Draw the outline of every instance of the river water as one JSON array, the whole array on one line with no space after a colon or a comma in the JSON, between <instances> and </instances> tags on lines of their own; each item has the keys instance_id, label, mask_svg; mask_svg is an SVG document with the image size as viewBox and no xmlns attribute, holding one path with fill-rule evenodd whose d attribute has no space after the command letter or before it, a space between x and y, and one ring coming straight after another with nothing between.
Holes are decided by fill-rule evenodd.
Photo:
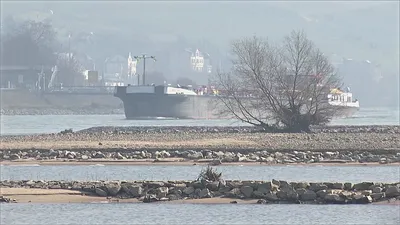
<instances>
[{"instance_id":1,"label":"river water","mask_svg":"<svg viewBox=\"0 0 400 225\"><path fill-rule=\"evenodd\" d=\"M72 128L74 131L89 128L95 126L233 126L248 125L235 120L188 120L168 119L146 120L126 120L124 115L121 114L117 115L33 115L25 115L9 116L5 115L1 116L1 134L22 134L45 133L50 133L59 132L62 130ZM352 117L335 119L329 124L334 125L400 125L399 113L399 109L383 108L364 108Z\"/></svg>"},{"instance_id":2,"label":"river water","mask_svg":"<svg viewBox=\"0 0 400 225\"><path fill-rule=\"evenodd\" d=\"M245 205L240 204L232 205L215 204L211 205L193 204L146 204L124 203L96 204L0 204L0 224L400 224L400 206L390 205ZM142 166L112 165L47 165L41 166L34 163L30 165L0 165L0 180L114 180L118 179L131 180L195 180L203 166L173 166L151 165ZM223 173L224 179L252 180L269 180L273 179L293 181L359 182L363 181L386 182L400 182L400 168L396 166L373 166L369 167L355 166L281 166L236 165L236 166L223 165L216 168ZM43 116L1 116L1 134L25 134L58 132L65 129L79 130L97 126L233 126L246 125L234 120L126 120L124 115L79 115L56 116L45 115ZM357 114L350 118L332 120L331 125L399 125L399 111L391 109L361 109Z\"/></svg>"},{"instance_id":3,"label":"river water","mask_svg":"<svg viewBox=\"0 0 400 225\"><path fill-rule=\"evenodd\" d=\"M40 166L35 163L30 165L5 165L1 166L1 180L108 180L156 180L160 181L177 180L196 180L200 172L206 166L202 165L189 166L185 165L174 166L156 165L104 165L100 164L90 165L46 165ZM360 182L364 181L381 182L400 182L400 167L396 166L314 166L283 165L281 166L237 165L222 165L217 167L217 171L222 172L224 179L237 180L271 180L273 179L291 181L338 182Z\"/></svg>"},{"instance_id":4,"label":"river water","mask_svg":"<svg viewBox=\"0 0 400 225\"><path fill-rule=\"evenodd\" d=\"M332 224L336 225L347 224L364 224L391 225L400 224L400 207L391 205L266 205L216 204L212 205L202 204L170 204L162 203L158 204L122 203L110 203L108 204L5 204L1 205L1 224L172 224L254 224L305 224L309 225L314 224Z\"/></svg>"}]
</instances>

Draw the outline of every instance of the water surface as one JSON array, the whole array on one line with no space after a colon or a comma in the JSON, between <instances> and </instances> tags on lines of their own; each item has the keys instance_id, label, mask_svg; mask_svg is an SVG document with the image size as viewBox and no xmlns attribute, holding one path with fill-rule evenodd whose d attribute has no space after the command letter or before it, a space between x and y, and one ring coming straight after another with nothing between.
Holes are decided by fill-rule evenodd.
<instances>
[{"instance_id":1,"label":"water surface","mask_svg":"<svg viewBox=\"0 0 400 225\"><path fill-rule=\"evenodd\" d=\"M13 116L1 115L1 134L21 134L44 133L52 133L71 128L75 131L96 126L233 126L248 125L236 120L189 120L169 119L147 120L126 120L124 115L120 114L121 115L19 115ZM352 117L335 119L329 124L333 125L399 125L399 109L381 108L364 108Z\"/></svg>"},{"instance_id":2,"label":"water surface","mask_svg":"<svg viewBox=\"0 0 400 225\"><path fill-rule=\"evenodd\" d=\"M400 207L391 205L271 205L217 204L213 205L201 204L157 204L114 203L110 204L1 204L1 224L209 224L213 225L218 224L312 224L332 224L336 225L345 224L377 224L381 225L388 224L392 225L400 223Z\"/></svg>"},{"instance_id":3,"label":"water surface","mask_svg":"<svg viewBox=\"0 0 400 225\"><path fill-rule=\"evenodd\" d=\"M191 166L185 165L176 166L154 165L91 165L45 165L41 166L33 164L31 165L13 165L1 166L1 180L102 180L158 180L162 181L175 180L196 180L200 172L206 166L202 165ZM400 182L400 167L396 166L298 166L284 165L280 166L236 165L223 165L215 168L223 174L223 179L250 180L269 180L274 179L292 181L301 181L352 182L361 182L365 181L382 182Z\"/></svg>"}]
</instances>

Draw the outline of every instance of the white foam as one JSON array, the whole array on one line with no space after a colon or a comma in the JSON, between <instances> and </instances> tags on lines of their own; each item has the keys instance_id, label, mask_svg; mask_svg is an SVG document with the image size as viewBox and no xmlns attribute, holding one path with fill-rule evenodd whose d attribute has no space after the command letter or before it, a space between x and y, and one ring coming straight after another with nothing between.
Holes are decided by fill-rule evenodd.
<instances>
[{"instance_id":1,"label":"white foam","mask_svg":"<svg viewBox=\"0 0 400 225\"><path fill-rule=\"evenodd\" d=\"M103 164L95 164L93 165L89 165L92 166L106 166Z\"/></svg>"},{"instance_id":2,"label":"white foam","mask_svg":"<svg viewBox=\"0 0 400 225\"><path fill-rule=\"evenodd\" d=\"M9 165L7 166L18 167L36 167L41 165L37 164L21 164L19 165Z\"/></svg>"}]
</instances>

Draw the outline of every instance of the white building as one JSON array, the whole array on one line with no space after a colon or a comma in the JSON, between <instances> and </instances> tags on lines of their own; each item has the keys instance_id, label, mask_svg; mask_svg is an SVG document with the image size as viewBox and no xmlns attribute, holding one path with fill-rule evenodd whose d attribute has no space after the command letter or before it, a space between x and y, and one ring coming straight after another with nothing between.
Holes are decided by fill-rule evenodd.
<instances>
[{"instance_id":1,"label":"white building","mask_svg":"<svg viewBox=\"0 0 400 225\"><path fill-rule=\"evenodd\" d=\"M135 60L132 58L131 53L129 53L128 60L128 77L131 78L131 77L136 75L137 69L137 63L138 63L136 59Z\"/></svg>"},{"instance_id":2,"label":"white building","mask_svg":"<svg viewBox=\"0 0 400 225\"><path fill-rule=\"evenodd\" d=\"M193 70L197 72L202 72L204 68L204 57L201 52L197 49L196 48L196 52L192 54L190 58L191 60L191 65Z\"/></svg>"}]
</instances>

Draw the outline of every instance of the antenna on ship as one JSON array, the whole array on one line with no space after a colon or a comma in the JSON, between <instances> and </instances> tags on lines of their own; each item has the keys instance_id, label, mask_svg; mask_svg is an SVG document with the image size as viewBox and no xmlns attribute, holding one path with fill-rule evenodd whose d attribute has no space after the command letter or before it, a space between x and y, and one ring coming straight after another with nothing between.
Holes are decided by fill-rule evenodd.
<instances>
[{"instance_id":1,"label":"antenna on ship","mask_svg":"<svg viewBox=\"0 0 400 225\"><path fill-rule=\"evenodd\" d=\"M155 56L148 56L145 54L140 55L142 56L134 56L134 57L138 62L141 59L143 59L143 79L142 77L143 82L142 80L143 85L145 85L145 77L146 63L146 59L150 58L154 60L155 63L156 59ZM138 76L138 86L139 84L139 74Z\"/></svg>"}]
</instances>

